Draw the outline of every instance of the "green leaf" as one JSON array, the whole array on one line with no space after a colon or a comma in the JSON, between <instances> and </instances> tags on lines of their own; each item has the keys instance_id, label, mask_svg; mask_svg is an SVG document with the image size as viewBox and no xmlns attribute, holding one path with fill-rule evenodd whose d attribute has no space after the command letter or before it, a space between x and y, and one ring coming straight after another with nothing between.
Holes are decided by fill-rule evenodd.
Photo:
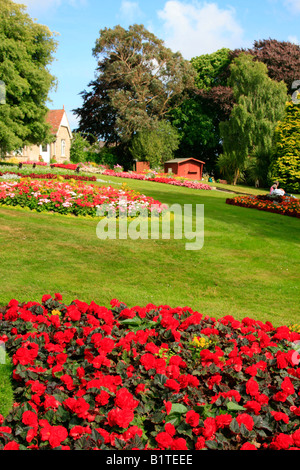
<instances>
[{"instance_id":1,"label":"green leaf","mask_svg":"<svg viewBox=\"0 0 300 470\"><path fill-rule=\"evenodd\" d=\"M156 374L154 377L154 384L158 385L162 385L163 386L166 382L168 380L166 376L162 374Z\"/></svg>"},{"instance_id":2,"label":"green leaf","mask_svg":"<svg viewBox=\"0 0 300 470\"><path fill-rule=\"evenodd\" d=\"M123 320L119 322L121 324L133 326L137 326L141 324L142 322L142 321L139 316L138 318L137 316L132 318Z\"/></svg>"},{"instance_id":3,"label":"green leaf","mask_svg":"<svg viewBox=\"0 0 300 470\"><path fill-rule=\"evenodd\" d=\"M218 448L218 443L215 441L206 441L205 443L208 448L208 449L213 450L217 450Z\"/></svg>"},{"instance_id":4,"label":"green leaf","mask_svg":"<svg viewBox=\"0 0 300 470\"><path fill-rule=\"evenodd\" d=\"M173 403L172 406L170 414L174 413L178 413L183 414L187 412L188 410L188 408L184 405L183 404Z\"/></svg>"},{"instance_id":5,"label":"green leaf","mask_svg":"<svg viewBox=\"0 0 300 470\"><path fill-rule=\"evenodd\" d=\"M159 412L154 413L151 419L152 422L156 423L160 423L164 420L165 416L165 414L161 412L157 411Z\"/></svg>"},{"instance_id":6,"label":"green leaf","mask_svg":"<svg viewBox=\"0 0 300 470\"><path fill-rule=\"evenodd\" d=\"M240 433L240 428L238 423L235 418L231 421L229 428L230 426L230 429L233 433L238 434Z\"/></svg>"},{"instance_id":7,"label":"green leaf","mask_svg":"<svg viewBox=\"0 0 300 470\"><path fill-rule=\"evenodd\" d=\"M245 411L245 408L239 405L235 402L233 401L229 401L226 406L227 406L227 410L230 411Z\"/></svg>"},{"instance_id":8,"label":"green leaf","mask_svg":"<svg viewBox=\"0 0 300 470\"><path fill-rule=\"evenodd\" d=\"M248 438L250 434L250 432L244 424L245 423L241 423L240 430L241 433L243 437Z\"/></svg>"},{"instance_id":9,"label":"green leaf","mask_svg":"<svg viewBox=\"0 0 300 470\"><path fill-rule=\"evenodd\" d=\"M177 403L173 403L172 406L171 411L166 419L166 422L169 423L173 424L175 427L180 425L182 416L183 415L188 411L188 408L184 405Z\"/></svg>"}]
</instances>

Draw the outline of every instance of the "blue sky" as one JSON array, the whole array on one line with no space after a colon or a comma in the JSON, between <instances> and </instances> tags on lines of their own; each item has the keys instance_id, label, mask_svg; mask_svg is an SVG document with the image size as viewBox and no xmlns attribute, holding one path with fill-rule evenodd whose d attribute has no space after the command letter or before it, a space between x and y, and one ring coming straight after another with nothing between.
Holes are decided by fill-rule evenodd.
<instances>
[{"instance_id":1,"label":"blue sky","mask_svg":"<svg viewBox=\"0 0 300 470\"><path fill-rule=\"evenodd\" d=\"M223 47L235 48L252 47L255 40L272 38L281 41L289 41L300 44L300 0L208 0L204 1L196 0L15 0L15 2L25 4L28 13L40 23L48 26L51 31L59 33L57 37L59 44L51 70L58 80L57 89L50 94L51 101L47 105L52 109L60 109L64 104L72 129L76 127L76 119L71 110L82 105L80 92L87 88L89 82L93 80L97 62L91 53L100 30L106 27L111 28L118 24L125 28L134 23L142 24L162 40L174 51L180 51L187 60L202 54L211 53Z\"/></svg>"}]
</instances>

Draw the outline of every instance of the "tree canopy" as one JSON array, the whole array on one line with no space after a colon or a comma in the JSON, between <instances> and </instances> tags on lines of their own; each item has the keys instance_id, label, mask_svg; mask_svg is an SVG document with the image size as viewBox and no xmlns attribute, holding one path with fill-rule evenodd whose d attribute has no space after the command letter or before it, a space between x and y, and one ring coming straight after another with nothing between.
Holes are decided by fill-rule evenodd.
<instances>
[{"instance_id":1,"label":"tree canopy","mask_svg":"<svg viewBox=\"0 0 300 470\"><path fill-rule=\"evenodd\" d=\"M27 144L38 144L50 138L49 127L44 120L48 110L46 104L50 90L55 84L55 79L47 69L53 59L53 54L56 49L57 45L54 35L48 28L33 21L25 11L25 7L14 3L9 0L0 0L0 79L5 85L5 98L0 106L0 151L4 154L22 147Z\"/></svg>"},{"instance_id":2,"label":"tree canopy","mask_svg":"<svg viewBox=\"0 0 300 470\"><path fill-rule=\"evenodd\" d=\"M300 192L300 105L289 100L286 105L284 118L278 123L275 131L274 150L271 166L271 170L273 179L280 182L282 187L287 191L296 192Z\"/></svg>"},{"instance_id":3,"label":"tree canopy","mask_svg":"<svg viewBox=\"0 0 300 470\"><path fill-rule=\"evenodd\" d=\"M191 63L195 69L197 74L195 81L197 88L198 88L204 91L210 91L214 87L223 86L227 86L227 81L229 73L228 68L232 60L230 56L230 49L226 48L223 48L211 54L206 54L192 58Z\"/></svg>"},{"instance_id":4,"label":"tree canopy","mask_svg":"<svg viewBox=\"0 0 300 470\"><path fill-rule=\"evenodd\" d=\"M236 103L233 108L229 120L221 123L220 128L223 145L224 155L219 160L219 166L228 173L229 167L235 171L230 175L235 185L240 172L244 169L248 158L254 158L256 167L260 169L256 178L262 182L266 182L272 152L275 127L284 114L285 106L287 99L287 88L284 82L277 82L269 77L267 66L260 62L254 61L253 56L242 52L231 64L231 73L229 83L232 88Z\"/></svg>"},{"instance_id":5,"label":"tree canopy","mask_svg":"<svg viewBox=\"0 0 300 470\"><path fill-rule=\"evenodd\" d=\"M176 106L182 101L184 91L194 86L195 71L190 63L184 59L180 53L174 53L164 45L163 41L159 39L153 34L146 30L144 26L135 24L131 26L127 30L118 25L112 29L108 28L102 29L93 50L94 56L98 59L97 78L89 84L91 91L82 91L83 101L82 107L74 110L79 118L79 125L78 130L96 133L100 137L107 137L106 141L129 141L135 133L144 130L148 130L155 126L157 121L164 119L170 108ZM108 123L104 117L108 114Z\"/></svg>"},{"instance_id":6,"label":"tree canopy","mask_svg":"<svg viewBox=\"0 0 300 470\"><path fill-rule=\"evenodd\" d=\"M159 121L155 129L139 131L132 139L130 147L130 152L135 160L144 161L148 161L151 167L158 167L164 162L172 158L179 145L179 135L175 128L167 121L161 120L163 121Z\"/></svg>"},{"instance_id":7,"label":"tree canopy","mask_svg":"<svg viewBox=\"0 0 300 470\"><path fill-rule=\"evenodd\" d=\"M271 38L267 39L254 41L253 49L242 50L234 50L231 57L235 57L242 52L246 52L254 57L258 61L262 62L267 66L268 74L270 78L279 82L284 81L287 86L288 93L291 93L293 82L300 79L300 46L296 44L286 41L280 41Z\"/></svg>"}]
</instances>

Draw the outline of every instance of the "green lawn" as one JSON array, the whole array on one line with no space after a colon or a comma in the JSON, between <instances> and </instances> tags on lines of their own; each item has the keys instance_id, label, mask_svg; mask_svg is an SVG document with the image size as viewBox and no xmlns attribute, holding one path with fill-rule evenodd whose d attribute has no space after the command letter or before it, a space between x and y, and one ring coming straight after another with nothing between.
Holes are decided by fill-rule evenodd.
<instances>
[{"instance_id":1,"label":"green lawn","mask_svg":"<svg viewBox=\"0 0 300 470\"><path fill-rule=\"evenodd\" d=\"M124 182L130 187L167 204L204 204L205 216L205 236L204 247L199 251L185 251L186 240L99 240L96 235L97 221L44 213L40 214L21 209L0 207L0 264L0 305L6 305L12 297L21 301L40 301L43 294L60 292L67 303L76 298L88 302L93 301L108 306L111 298L117 298L130 306L152 303L157 305L188 306L203 313L217 318L229 314L241 319L246 316L272 322L277 325L299 322L299 268L300 254L299 219L227 205L225 199L232 196L220 191L201 191L157 183L100 176L102 180L115 181L117 188Z\"/></svg>"}]
</instances>

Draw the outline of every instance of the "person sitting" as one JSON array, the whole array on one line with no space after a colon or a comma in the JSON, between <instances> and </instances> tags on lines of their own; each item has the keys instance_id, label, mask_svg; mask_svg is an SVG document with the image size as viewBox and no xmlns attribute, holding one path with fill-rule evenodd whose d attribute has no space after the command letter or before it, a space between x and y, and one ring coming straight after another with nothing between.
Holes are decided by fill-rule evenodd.
<instances>
[{"instance_id":1,"label":"person sitting","mask_svg":"<svg viewBox=\"0 0 300 470\"><path fill-rule=\"evenodd\" d=\"M280 188L279 190L279 183L277 180L272 186L270 189L270 194L273 196L283 196L285 195L285 191L282 189Z\"/></svg>"},{"instance_id":2,"label":"person sitting","mask_svg":"<svg viewBox=\"0 0 300 470\"><path fill-rule=\"evenodd\" d=\"M279 188L279 183L277 180L272 186L270 189L270 195L273 196L283 196L295 198L296 197L290 194L288 194L281 188Z\"/></svg>"}]
</instances>

